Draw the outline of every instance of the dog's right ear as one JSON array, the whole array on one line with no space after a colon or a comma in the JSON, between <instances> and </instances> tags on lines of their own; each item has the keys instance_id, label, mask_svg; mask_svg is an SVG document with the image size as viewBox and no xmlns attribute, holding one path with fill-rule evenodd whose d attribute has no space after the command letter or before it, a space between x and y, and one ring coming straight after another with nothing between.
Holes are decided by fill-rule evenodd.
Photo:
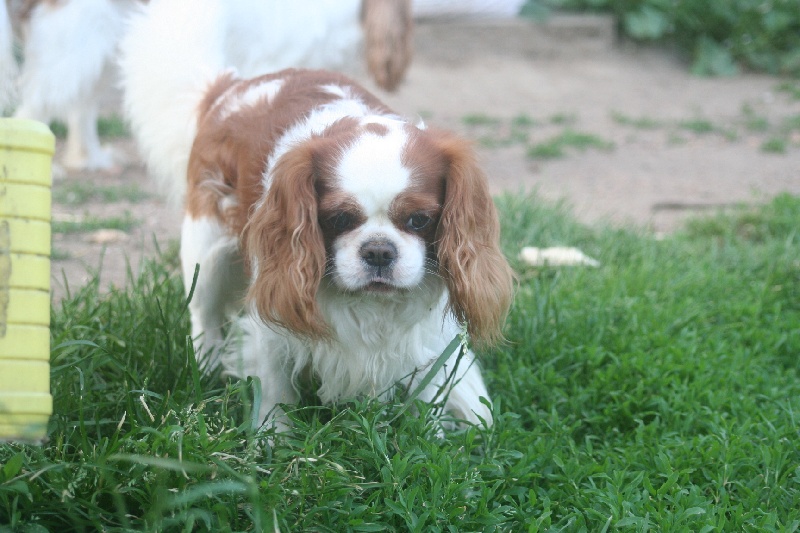
<instances>
[{"instance_id":1,"label":"dog's right ear","mask_svg":"<svg viewBox=\"0 0 800 533\"><path fill-rule=\"evenodd\" d=\"M320 282L325 272L326 254L322 232L318 222L318 206L313 143L306 143L287 152L275 165L268 191L263 200L250 215L244 234L245 256L250 262L252 277L247 299L265 323L283 327L298 335L316 339L330 338L330 329L320 312L316 297Z\"/></svg>"}]
</instances>

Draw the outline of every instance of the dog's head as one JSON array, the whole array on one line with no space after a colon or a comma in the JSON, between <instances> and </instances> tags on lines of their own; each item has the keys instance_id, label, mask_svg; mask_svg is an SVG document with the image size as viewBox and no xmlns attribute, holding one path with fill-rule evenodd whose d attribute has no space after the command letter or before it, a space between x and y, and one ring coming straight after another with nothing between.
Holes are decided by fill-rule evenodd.
<instances>
[{"instance_id":1,"label":"dog's head","mask_svg":"<svg viewBox=\"0 0 800 533\"><path fill-rule=\"evenodd\" d=\"M263 320L311 338L326 338L332 333L320 312L317 299L321 284L330 285L334 290L363 298L418 297L420 290L432 290L445 285L449 294L449 308L457 319L466 323L472 338L481 343L501 339L501 327L511 299L512 273L498 246L499 224L487 184L468 143L446 132L417 128L394 118L380 116L364 118L345 118L287 150L274 165L267 193L251 214L243 242L254 273L248 297Z\"/></svg>"}]
</instances>

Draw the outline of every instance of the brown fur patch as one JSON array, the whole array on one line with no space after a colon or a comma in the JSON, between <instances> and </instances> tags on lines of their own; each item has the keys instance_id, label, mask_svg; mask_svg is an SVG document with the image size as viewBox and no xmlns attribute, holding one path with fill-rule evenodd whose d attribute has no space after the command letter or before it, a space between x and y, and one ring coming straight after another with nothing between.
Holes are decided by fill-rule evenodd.
<instances>
[{"instance_id":1,"label":"brown fur patch","mask_svg":"<svg viewBox=\"0 0 800 533\"><path fill-rule=\"evenodd\" d=\"M222 218L235 234L240 234L246 223L251 206L263 196L263 173L268 159L278 140L290 127L304 119L314 108L339 98L323 89L323 85L335 85L345 87L377 113L391 113L389 109L376 98L343 75L322 71L289 69L247 80L234 79L230 74L222 75L209 89L199 107L198 132L193 145L188 168L187 212L193 217L212 216ZM241 95L251 88L278 79L285 83L269 103L266 99L226 116L222 100L230 93ZM333 151L342 149L341 144L348 142L340 136L346 130L353 131L357 122L344 119L332 125L326 135L340 138L339 145L331 143L319 148L317 162L334 161ZM223 196L229 194L236 201L224 203L230 206L224 213L221 208ZM209 180L219 182L210 185Z\"/></svg>"}]
</instances>

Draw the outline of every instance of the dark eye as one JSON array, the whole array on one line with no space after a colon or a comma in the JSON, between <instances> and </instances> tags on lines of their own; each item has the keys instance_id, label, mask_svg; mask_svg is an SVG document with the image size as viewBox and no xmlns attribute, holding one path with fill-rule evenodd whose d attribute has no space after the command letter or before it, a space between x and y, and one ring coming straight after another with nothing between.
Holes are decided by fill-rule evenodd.
<instances>
[{"instance_id":1,"label":"dark eye","mask_svg":"<svg viewBox=\"0 0 800 533\"><path fill-rule=\"evenodd\" d=\"M406 224L408 228L414 231L420 231L428 226L432 221L431 217L421 213L418 213L411 215Z\"/></svg>"},{"instance_id":2,"label":"dark eye","mask_svg":"<svg viewBox=\"0 0 800 533\"><path fill-rule=\"evenodd\" d=\"M343 232L348 230L352 228L355 222L355 217L347 212L342 212L329 219L329 223L334 230L338 232Z\"/></svg>"}]
</instances>

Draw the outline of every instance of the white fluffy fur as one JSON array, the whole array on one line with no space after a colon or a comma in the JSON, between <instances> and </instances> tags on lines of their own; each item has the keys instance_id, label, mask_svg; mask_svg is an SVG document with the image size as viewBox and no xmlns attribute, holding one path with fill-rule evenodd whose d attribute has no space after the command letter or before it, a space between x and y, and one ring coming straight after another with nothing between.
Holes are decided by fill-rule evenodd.
<instances>
[{"instance_id":1,"label":"white fluffy fur","mask_svg":"<svg viewBox=\"0 0 800 533\"><path fill-rule=\"evenodd\" d=\"M13 34L9 15L6 2L2 2L0 6L0 113L7 111L15 102L17 96L15 80L17 76L18 72L16 61L13 52Z\"/></svg>"},{"instance_id":2,"label":"white fluffy fur","mask_svg":"<svg viewBox=\"0 0 800 533\"><path fill-rule=\"evenodd\" d=\"M246 283L242 270L237 237L229 235L219 221L209 218L193 219L187 216L182 224L181 247L181 260L185 285L187 292L193 285L196 264L201 266L195 287L196 295L190 303L191 320L193 336L201 342L205 353L203 364L210 368L216 367L219 363L219 353L223 344L222 329L234 316L239 315L241 295Z\"/></svg>"},{"instance_id":3,"label":"white fluffy fur","mask_svg":"<svg viewBox=\"0 0 800 533\"><path fill-rule=\"evenodd\" d=\"M69 129L64 165L75 168L107 168L113 165L112 155L101 147L96 128L98 112L98 97L104 72L115 57L117 44L124 27L124 17L136 0L70 0L56 5L42 4L33 9L28 27L24 29L23 67L20 73L18 93L21 99L14 115L48 122L52 119L65 119ZM12 40L3 30L0 34L3 48L0 70L9 71L6 65ZM6 5L3 1L3 16L7 18Z\"/></svg>"},{"instance_id":4,"label":"white fluffy fur","mask_svg":"<svg viewBox=\"0 0 800 533\"><path fill-rule=\"evenodd\" d=\"M190 150L196 131L196 106L202 93L223 69L232 69L245 78L290 67L337 68L353 62L361 40L359 21L360 0L191 0L153 0L132 18L122 46L121 62L126 110L131 122L134 134L152 172L172 199L180 203L185 193L185 181L175 177L185 175Z\"/></svg>"},{"instance_id":5,"label":"white fluffy fur","mask_svg":"<svg viewBox=\"0 0 800 533\"><path fill-rule=\"evenodd\" d=\"M446 295L442 286L434 290L428 285L415 291L414 297L390 298L379 300L344 295L330 286L320 296L324 315L337 333L334 342L301 340L280 329L267 327L250 312L236 321L227 350L223 355L223 365L234 375L259 377L263 396L258 411L261 419L271 416L279 429L286 428L286 420L279 405L296 403L299 397L295 384L300 373L309 371L319 379L318 397L327 404L360 395L388 398L393 394L395 384L400 383L413 390L452 339L461 333L461 327L445 314ZM425 402L443 401L446 410L456 418L474 423L492 423L492 413L480 399L490 399L473 354L468 350L455 368L457 358L454 354L418 397Z\"/></svg>"}]
</instances>

